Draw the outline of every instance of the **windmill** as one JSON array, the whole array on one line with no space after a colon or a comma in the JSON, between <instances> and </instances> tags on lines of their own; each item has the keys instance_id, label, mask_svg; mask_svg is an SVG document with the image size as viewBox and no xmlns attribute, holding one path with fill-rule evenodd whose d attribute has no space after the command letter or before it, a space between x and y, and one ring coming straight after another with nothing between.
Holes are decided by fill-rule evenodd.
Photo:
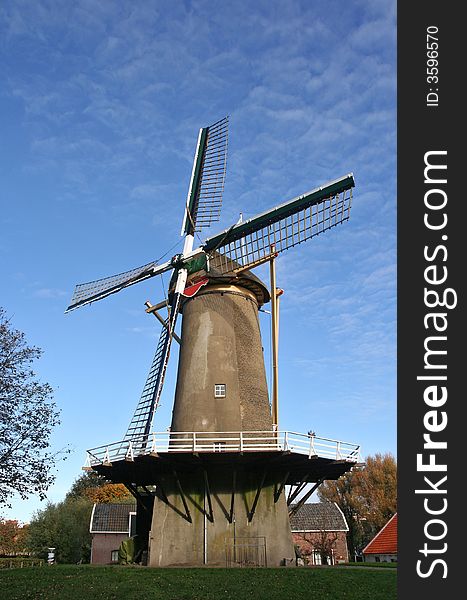
<instances>
[{"instance_id":1,"label":"windmill","mask_svg":"<svg viewBox=\"0 0 467 600\"><path fill-rule=\"evenodd\" d=\"M354 180L350 173L247 220L242 220L195 247L195 235L219 220L226 168L228 125L227 117L199 131L182 226L183 251L162 264L152 262L120 274L77 286L67 312L160 274L171 272L168 298L156 305L146 302L147 312L156 315L163 326L146 383L123 440L88 451L88 466L115 482L124 483L138 501L137 529L149 554L148 563L154 566L200 564L277 564L294 556L288 514L298 508L325 479L336 479L358 462L359 446L306 434L278 430L277 378L273 378L272 407L269 402L258 316L259 307L271 300L273 340L277 340L277 295L274 262L277 255L348 220ZM181 343L171 427L166 432L151 432L152 421L160 399L173 339ZM269 261L271 276L271 290L250 270ZM181 337L174 332L179 314L183 315ZM167 317L160 316L160 309L167 309ZM273 360L277 365L277 344Z\"/></svg>"}]
</instances>

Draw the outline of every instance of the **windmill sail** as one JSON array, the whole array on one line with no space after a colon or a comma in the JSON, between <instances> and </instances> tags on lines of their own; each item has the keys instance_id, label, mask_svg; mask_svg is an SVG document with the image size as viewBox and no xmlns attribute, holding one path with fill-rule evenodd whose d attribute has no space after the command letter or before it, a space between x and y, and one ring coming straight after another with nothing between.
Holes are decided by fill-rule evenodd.
<instances>
[{"instance_id":1,"label":"windmill sail","mask_svg":"<svg viewBox=\"0 0 467 600\"><path fill-rule=\"evenodd\" d=\"M228 130L228 116L213 124L200 130L186 207L182 235L193 236L194 232L210 226L212 222L219 220L223 194L226 165ZM161 265L151 262L142 266L116 275L77 285L70 303L65 313L86 304L99 300L124 288L161 273L171 268L174 264L170 261ZM185 249L189 254L192 242Z\"/></svg>"},{"instance_id":2,"label":"windmill sail","mask_svg":"<svg viewBox=\"0 0 467 600\"><path fill-rule=\"evenodd\" d=\"M208 227L215 221L219 221L223 195L226 166L228 131L228 116L206 128L202 128L199 133L198 141L189 189L182 231L182 235L190 234Z\"/></svg>"},{"instance_id":3,"label":"windmill sail","mask_svg":"<svg viewBox=\"0 0 467 600\"><path fill-rule=\"evenodd\" d=\"M316 189L241 223L235 225L221 233L206 240L203 249L208 255L215 256L211 261L212 265L222 272L231 271L231 261L238 263L241 268L253 267L270 254L273 246L275 252L280 252L303 242L349 219L352 195L352 189L355 184L353 175L349 174L345 177L331 182L324 186Z\"/></svg>"},{"instance_id":4,"label":"windmill sail","mask_svg":"<svg viewBox=\"0 0 467 600\"><path fill-rule=\"evenodd\" d=\"M147 264L137 268L112 276L86 283L78 284L75 288L73 296L69 305L65 312L68 312L74 309L97 300L104 298L109 295L117 292L124 288L166 271L172 267L171 261L159 265L155 262L151 262Z\"/></svg>"},{"instance_id":5,"label":"windmill sail","mask_svg":"<svg viewBox=\"0 0 467 600\"><path fill-rule=\"evenodd\" d=\"M146 441L151 427L154 414L159 402L162 391L166 369L170 353L170 349L176 322L180 306L180 294L175 294L169 314L162 329L156 351L143 391L125 436L125 441L138 440L142 440Z\"/></svg>"}]
</instances>

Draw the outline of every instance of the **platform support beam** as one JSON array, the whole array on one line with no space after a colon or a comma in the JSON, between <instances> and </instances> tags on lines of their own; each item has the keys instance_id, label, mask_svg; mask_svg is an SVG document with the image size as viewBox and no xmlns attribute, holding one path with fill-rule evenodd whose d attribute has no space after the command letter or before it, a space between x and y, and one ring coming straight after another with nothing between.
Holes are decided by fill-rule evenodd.
<instances>
[{"instance_id":1,"label":"platform support beam","mask_svg":"<svg viewBox=\"0 0 467 600\"><path fill-rule=\"evenodd\" d=\"M210 488L209 483L208 474L206 469L204 469L205 492L205 496L207 500L209 509L209 514L206 514L206 518L212 523L214 522L214 516L212 504Z\"/></svg>"},{"instance_id":2,"label":"platform support beam","mask_svg":"<svg viewBox=\"0 0 467 600\"><path fill-rule=\"evenodd\" d=\"M280 497L285 486L290 473L288 470L279 484L275 484L274 498L274 502L277 503L277 502Z\"/></svg>"},{"instance_id":3,"label":"platform support beam","mask_svg":"<svg viewBox=\"0 0 467 600\"><path fill-rule=\"evenodd\" d=\"M186 499L185 495L182 488L180 480L176 471L174 469L173 471L173 477L174 475L176 485L178 490L185 510L186 516L186 520L191 523L192 519Z\"/></svg>"},{"instance_id":4,"label":"platform support beam","mask_svg":"<svg viewBox=\"0 0 467 600\"><path fill-rule=\"evenodd\" d=\"M258 486L254 500L251 508L248 514L248 522L251 522L253 518L259 498L262 489L266 478L267 470L264 470L262 477Z\"/></svg>"},{"instance_id":5,"label":"platform support beam","mask_svg":"<svg viewBox=\"0 0 467 600\"><path fill-rule=\"evenodd\" d=\"M304 489L308 483L309 475L305 475L305 476L300 483L296 485L295 489L292 493L292 489L291 489L287 499L287 505L289 506L295 499Z\"/></svg>"},{"instance_id":6,"label":"platform support beam","mask_svg":"<svg viewBox=\"0 0 467 600\"><path fill-rule=\"evenodd\" d=\"M232 476L232 489L230 507L229 515L228 519L229 523L233 523L235 503L234 503L236 491L236 483L237 473L236 469L233 469Z\"/></svg>"},{"instance_id":7,"label":"platform support beam","mask_svg":"<svg viewBox=\"0 0 467 600\"><path fill-rule=\"evenodd\" d=\"M317 489L323 482L325 478L320 478L312 487L299 501L289 512L289 518L295 514L303 505L308 499Z\"/></svg>"}]
</instances>

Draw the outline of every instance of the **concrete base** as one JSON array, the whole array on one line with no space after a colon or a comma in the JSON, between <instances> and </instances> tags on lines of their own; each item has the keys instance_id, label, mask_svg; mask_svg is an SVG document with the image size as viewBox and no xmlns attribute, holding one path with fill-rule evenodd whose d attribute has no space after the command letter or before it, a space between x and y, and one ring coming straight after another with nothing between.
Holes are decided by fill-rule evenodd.
<instances>
[{"instance_id":1,"label":"concrete base","mask_svg":"<svg viewBox=\"0 0 467 600\"><path fill-rule=\"evenodd\" d=\"M274 495L275 487L273 483L263 481L263 474L259 472L210 469L209 473L201 472L167 475L159 482L159 497L155 499L151 530L149 536L149 566L157 567L174 566L280 566L284 560L293 560L295 556L284 492L275 500Z\"/></svg>"}]
</instances>

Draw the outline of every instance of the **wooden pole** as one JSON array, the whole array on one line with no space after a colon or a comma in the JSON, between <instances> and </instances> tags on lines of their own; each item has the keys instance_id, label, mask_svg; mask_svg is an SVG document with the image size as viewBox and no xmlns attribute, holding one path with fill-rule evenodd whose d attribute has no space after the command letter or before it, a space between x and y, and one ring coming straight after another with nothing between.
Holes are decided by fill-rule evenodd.
<instances>
[{"instance_id":1,"label":"wooden pole","mask_svg":"<svg viewBox=\"0 0 467 600\"><path fill-rule=\"evenodd\" d=\"M146 312L148 313L152 313L166 329L169 327L161 315L157 312L159 308L168 307L168 305L166 302L162 302L154 306L150 302L146 300L145 305L147 307ZM181 340L179 336L174 332L172 334L174 339L181 345Z\"/></svg>"},{"instance_id":2,"label":"wooden pole","mask_svg":"<svg viewBox=\"0 0 467 600\"><path fill-rule=\"evenodd\" d=\"M272 398L271 407L273 426L276 431L278 430L278 325L277 306L276 283L275 260L275 256L270 260L271 312L271 318L272 332L271 336L272 342ZM275 254L275 246L271 244L271 254Z\"/></svg>"}]
</instances>

